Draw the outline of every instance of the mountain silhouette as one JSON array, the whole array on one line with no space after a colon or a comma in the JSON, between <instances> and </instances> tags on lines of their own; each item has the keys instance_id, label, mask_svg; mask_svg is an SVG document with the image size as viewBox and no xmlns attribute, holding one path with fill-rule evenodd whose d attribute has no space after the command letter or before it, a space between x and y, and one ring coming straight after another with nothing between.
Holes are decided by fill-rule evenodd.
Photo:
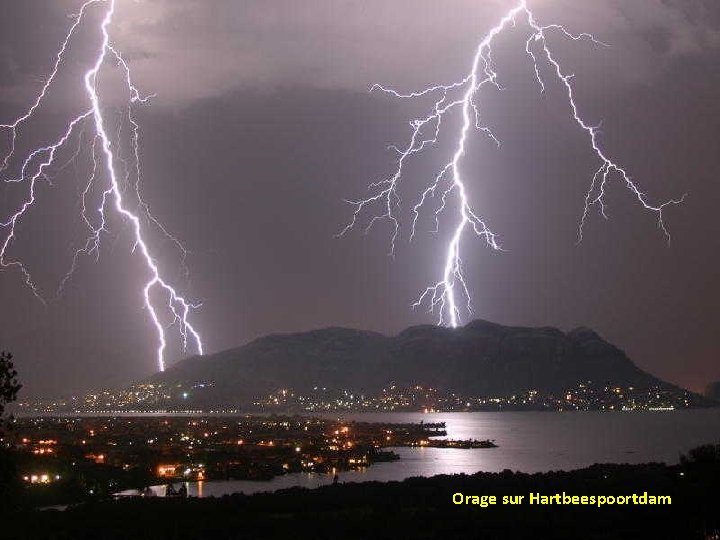
<instances>
[{"instance_id":1,"label":"mountain silhouette","mask_svg":"<svg viewBox=\"0 0 720 540\"><path fill-rule=\"evenodd\" d=\"M299 333L271 335L257 339L243 346L206 356L186 358L146 381L170 386L203 387L203 403L247 405L254 399L282 388L293 389L298 395L320 387L372 394L391 384L408 385L421 384L467 396L505 395L531 389L544 393L559 393L581 382L599 387L610 385L643 389L652 387L677 388L639 369L622 350L606 341L591 329L580 327L566 333L555 328L510 327L481 320L476 320L455 329L428 325L411 327L394 336L387 336L374 332L335 327Z\"/></svg>"}]
</instances>

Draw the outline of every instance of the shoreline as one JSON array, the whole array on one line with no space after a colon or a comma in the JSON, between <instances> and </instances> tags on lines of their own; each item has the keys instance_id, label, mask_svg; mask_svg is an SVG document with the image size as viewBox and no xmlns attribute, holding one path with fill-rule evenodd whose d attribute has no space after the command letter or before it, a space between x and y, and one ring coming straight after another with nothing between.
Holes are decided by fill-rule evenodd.
<instances>
[{"instance_id":1,"label":"shoreline","mask_svg":"<svg viewBox=\"0 0 720 540\"><path fill-rule=\"evenodd\" d=\"M518 409L445 411L401 410L379 411L372 410L352 411L271 411L211 410L132 410L128 411L116 410L55 412L41 412L37 413L10 411L12 416L19 419L48 418L72 418L153 417L203 417L226 418L263 417L284 417L293 416L315 418L348 418L359 415L418 415L429 416L453 414L558 414L562 415L573 414L609 414L648 415L713 410L720 410L720 404L701 407L641 409L619 409L561 410L530 409L524 410Z\"/></svg>"},{"instance_id":2,"label":"shoreline","mask_svg":"<svg viewBox=\"0 0 720 540\"><path fill-rule=\"evenodd\" d=\"M198 498L131 497L118 500L96 501L62 509L18 510L3 531L8 539L44 538L50 530L56 537L90 539L146 537L171 538L241 538L249 530L255 537L310 538L342 536L346 538L399 538L474 537L480 529L486 537L509 537L520 521L533 538L575 538L580 527L586 539L645 538L710 538L699 533L718 531L720 524L716 509L720 501L716 486L720 476L717 462L691 457L680 465L645 464L637 465L596 465L576 470L530 474L510 471L412 478L399 482L342 483L313 489L291 488L271 493L243 494ZM663 504L651 503L652 498L663 497ZM505 502L525 498L524 504Z\"/></svg>"}]
</instances>

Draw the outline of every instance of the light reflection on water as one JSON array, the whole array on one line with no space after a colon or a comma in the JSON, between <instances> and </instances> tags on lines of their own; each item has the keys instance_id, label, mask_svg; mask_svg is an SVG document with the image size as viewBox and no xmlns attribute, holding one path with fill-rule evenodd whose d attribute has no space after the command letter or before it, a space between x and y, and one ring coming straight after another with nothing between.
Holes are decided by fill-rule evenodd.
<instances>
[{"instance_id":1,"label":"light reflection on water","mask_svg":"<svg viewBox=\"0 0 720 540\"><path fill-rule=\"evenodd\" d=\"M394 448L401 457L400 461L379 463L362 470L340 473L340 482L385 481L398 481L415 476L431 476L439 474L474 473L480 471L498 472L507 469L529 472L576 469L598 463L632 463L657 462L676 463L681 455L697 445L720 442L720 409L666 412L584 412L562 413L532 412L414 413L356 413L324 416L360 421L397 423L408 422L445 422L449 439L494 439L499 448L484 449ZM298 473L277 477L268 482L246 481L212 481L187 483L188 495L205 497L240 492L248 494L298 486L312 488L332 483L332 475ZM157 486L152 489L159 496L164 495L165 486Z\"/></svg>"}]
</instances>

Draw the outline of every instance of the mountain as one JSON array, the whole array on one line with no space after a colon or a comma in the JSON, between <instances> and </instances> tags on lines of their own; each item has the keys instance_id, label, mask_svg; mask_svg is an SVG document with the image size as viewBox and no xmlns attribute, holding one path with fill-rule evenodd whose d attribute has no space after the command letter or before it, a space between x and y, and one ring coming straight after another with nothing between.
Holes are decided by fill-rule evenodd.
<instances>
[{"instance_id":1,"label":"mountain","mask_svg":"<svg viewBox=\"0 0 720 540\"><path fill-rule=\"evenodd\" d=\"M389 384L406 385L421 384L467 396L504 395L534 389L542 393L560 393L583 382L599 387L612 386L672 389L677 388L641 370L619 349L588 328L578 328L566 333L554 328L510 327L477 319L462 327L454 329L436 326L417 326L409 328L394 336L343 328L330 328L300 333L265 336L241 347L206 356L187 358L145 382L185 388L203 388L203 403L248 405L253 399L288 387L298 394L310 392L316 387L370 393L376 393Z\"/></svg>"},{"instance_id":2,"label":"mountain","mask_svg":"<svg viewBox=\"0 0 720 540\"><path fill-rule=\"evenodd\" d=\"M704 396L709 399L720 403L720 381L714 381L707 386L704 393Z\"/></svg>"}]
</instances>

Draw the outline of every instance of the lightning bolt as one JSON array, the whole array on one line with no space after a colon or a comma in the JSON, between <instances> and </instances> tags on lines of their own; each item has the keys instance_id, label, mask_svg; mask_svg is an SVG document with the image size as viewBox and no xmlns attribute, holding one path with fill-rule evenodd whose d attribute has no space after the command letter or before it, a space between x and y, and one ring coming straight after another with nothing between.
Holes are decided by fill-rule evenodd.
<instances>
[{"instance_id":1,"label":"lightning bolt","mask_svg":"<svg viewBox=\"0 0 720 540\"><path fill-rule=\"evenodd\" d=\"M622 181L643 209L654 214L658 225L669 241L670 237L663 218L663 211L667 206L681 203L685 196L658 204L652 204L624 168L610 158L599 143L600 127L587 124L579 111L572 82L574 75L566 72L554 55L547 41L547 35L553 32L573 41L585 40L599 46L607 46L588 33L573 34L560 24L540 25L525 0L520 0L484 36L477 47L469 71L463 78L448 84L437 84L418 91L405 93L377 84L371 86L371 92L376 90L400 99L433 98L429 113L410 122L410 136L406 145L400 148L393 146L399 157L393 174L369 185L370 193L366 198L345 201L354 206L351 218L337 236L342 237L369 215L363 232L368 232L378 221L387 221L391 224L390 255L394 254L401 227L399 212L401 200L398 191L407 163L411 158L437 143L446 117L457 110L461 116L461 124L456 137L455 150L422 192L413 206L409 240L413 241L420 212L434 199L438 200L434 209L435 233L439 228L439 216L445 211L448 199L453 197L457 207L456 223L447 246L441 278L424 289L412 306L416 308L427 304L429 313L437 311L440 325L459 326L461 313L459 302L464 301L467 312L472 313L471 295L463 272L461 244L466 231L470 230L494 250L502 250L498 235L492 231L484 219L474 211L469 199L467 186L461 167L466 151L466 142L471 131L478 130L499 146L500 142L489 127L482 122L478 93L485 87L501 88L492 58L492 48L494 40L509 27L516 28L520 19L527 29L524 50L531 63L540 92L545 92L545 84L541 72L541 62L543 58L565 90L571 116L588 138L591 149L600 164L591 179L584 201L584 207L578 225L577 242L582 242L584 227L591 208L596 204L602 217L607 218L604 196L607 184L613 177Z\"/></svg>"},{"instance_id":2,"label":"lightning bolt","mask_svg":"<svg viewBox=\"0 0 720 540\"><path fill-rule=\"evenodd\" d=\"M44 179L49 181L48 169L54 165L59 152L78 131L91 122L94 133L91 141L92 169L80 197L82 219L89 231L86 241L74 254L70 268L61 281L58 290L59 294L76 269L81 255L98 255L102 234L107 232L107 215L113 211L130 226L134 241L131 253L139 254L149 275L142 289L143 299L157 337L157 364L160 371L165 369L164 355L167 344L165 318L170 317L172 325L178 324L184 350L192 342L196 351L203 355L202 339L190 320L191 311L199 306L186 300L164 277L146 239L143 220L152 224L181 250L184 263L187 251L179 240L167 231L151 213L149 206L142 197L139 141L140 129L133 113L133 105L146 103L152 96L142 96L132 81L130 68L111 40L109 30L115 10L115 0L86 0L65 36L51 71L40 91L27 111L11 123L0 125L0 129L9 132L9 150L1 160L0 172L7 171L14 157L17 142L22 126L33 117L45 99L63 65L67 50L78 27L85 19L90 8L105 7L99 27L101 41L96 58L82 78L87 105L83 112L68 122L63 133L51 143L31 150L23 161L17 177L5 176L4 182L28 183L28 193L15 212L0 224L4 237L0 244L0 268L17 268L22 273L25 283L41 301L45 301L31 274L22 261L9 258L8 252L17 235L17 226L36 202L38 182ZM131 129L132 157L134 161L136 208L132 210L124 199L122 183L127 183L130 173L127 164L125 180L120 179L116 169L116 161L125 161L117 155L107 131L97 86L100 70L111 61L122 70L125 89L128 93L127 116ZM99 182L104 182L100 204L97 208L88 209L87 197ZM164 305L157 300L158 296L165 298ZM80 146L71 159L75 158L81 151ZM79 137L82 144L82 130Z\"/></svg>"}]
</instances>

